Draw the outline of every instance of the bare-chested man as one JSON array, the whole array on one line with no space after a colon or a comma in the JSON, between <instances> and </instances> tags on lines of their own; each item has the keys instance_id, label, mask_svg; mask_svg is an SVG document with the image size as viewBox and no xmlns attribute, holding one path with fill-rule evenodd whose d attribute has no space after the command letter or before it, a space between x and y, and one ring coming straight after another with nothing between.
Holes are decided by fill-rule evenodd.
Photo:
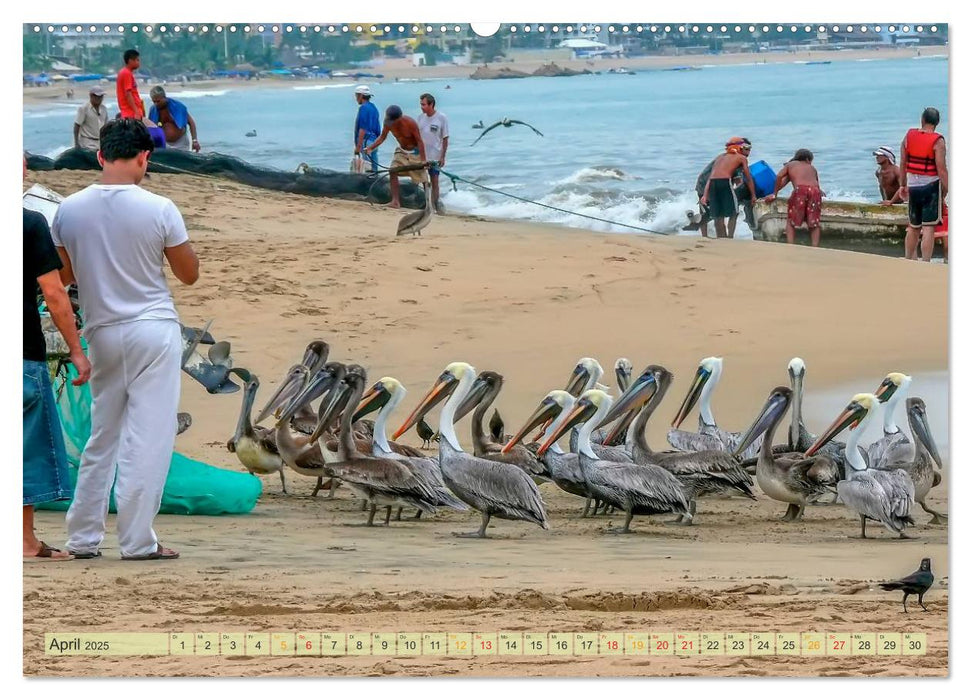
<instances>
[{"instance_id":1,"label":"bare-chested man","mask_svg":"<svg viewBox=\"0 0 971 700\"><path fill-rule=\"evenodd\" d=\"M700 203L708 208L708 216L715 224L717 238L733 237L734 230L730 234L726 226L726 218L737 217L738 205L732 178L737 169L742 169L744 179L749 188L753 202L756 198L755 186L749 170L747 157L751 147L745 138L735 137L726 142L726 153L720 155L715 160Z\"/></svg>"},{"instance_id":2,"label":"bare-chested man","mask_svg":"<svg viewBox=\"0 0 971 700\"><path fill-rule=\"evenodd\" d=\"M786 230L787 241L791 244L795 242L795 229L805 224L809 230L813 247L819 247L821 230L820 226L821 200L823 193L820 187L817 171L812 164L813 154L807 149L798 149L794 156L782 169L777 176L773 194L766 197L765 201L770 203L789 182L793 185L793 194L789 197Z\"/></svg>"},{"instance_id":3,"label":"bare-chested man","mask_svg":"<svg viewBox=\"0 0 971 700\"><path fill-rule=\"evenodd\" d=\"M363 150L364 155L368 155L383 143L389 132L394 135L398 143L390 167L396 167L422 164L426 162L425 149L417 122L410 117L403 115L401 108L396 105L391 105L386 110L382 133L376 140ZM389 205L393 208L400 208L399 186L398 173L391 172L390 177L391 201ZM428 182L425 168L408 171L408 176L419 185Z\"/></svg>"},{"instance_id":4,"label":"bare-chested man","mask_svg":"<svg viewBox=\"0 0 971 700\"><path fill-rule=\"evenodd\" d=\"M896 157L892 149L886 146L882 146L873 151L878 168L875 173L879 188L882 204L888 205L893 203L900 187L900 171L896 164Z\"/></svg>"}]
</instances>

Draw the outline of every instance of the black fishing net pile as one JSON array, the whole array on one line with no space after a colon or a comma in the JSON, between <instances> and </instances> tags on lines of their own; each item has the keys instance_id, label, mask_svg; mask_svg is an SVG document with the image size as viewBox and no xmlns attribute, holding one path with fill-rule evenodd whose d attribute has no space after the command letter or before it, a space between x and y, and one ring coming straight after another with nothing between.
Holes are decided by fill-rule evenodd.
<instances>
[{"instance_id":1,"label":"black fishing net pile","mask_svg":"<svg viewBox=\"0 0 971 700\"><path fill-rule=\"evenodd\" d=\"M198 154L174 149L163 149L152 152L148 172L183 174L187 173L225 178L255 187L304 195L386 203L391 199L388 178L361 174L320 169L310 169L306 172L289 172L253 165L233 156L217 153ZM29 170L100 170L95 151L73 148L63 152L54 159L27 153L27 162ZM403 207L421 209L425 206L423 190L406 177L401 177L400 199Z\"/></svg>"}]
</instances>

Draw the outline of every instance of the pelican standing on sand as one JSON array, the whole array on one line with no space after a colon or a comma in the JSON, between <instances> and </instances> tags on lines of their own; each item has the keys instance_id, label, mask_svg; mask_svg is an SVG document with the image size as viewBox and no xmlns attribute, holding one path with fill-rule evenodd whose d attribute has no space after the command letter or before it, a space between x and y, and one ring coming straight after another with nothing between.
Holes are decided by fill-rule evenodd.
<instances>
[{"instance_id":1,"label":"pelican standing on sand","mask_svg":"<svg viewBox=\"0 0 971 700\"><path fill-rule=\"evenodd\" d=\"M844 504L860 516L862 539L866 539L866 519L877 520L891 532L903 539L908 539L903 529L908 525L915 525L909 513L915 498L914 482L904 469L896 469L889 471L868 469L865 461L857 449L860 436L879 409L879 400L874 394L856 394L829 428L806 453L807 457L814 455L820 447L847 428L851 428L846 450L848 469L847 478L837 483L837 490Z\"/></svg>"},{"instance_id":2,"label":"pelican standing on sand","mask_svg":"<svg viewBox=\"0 0 971 700\"><path fill-rule=\"evenodd\" d=\"M227 443L227 449L235 454L242 464L250 473L263 475L279 473L283 494L287 493L284 472L284 463L274 439L272 430L259 426L254 426L251 419L252 409L259 386L259 378L241 367L231 370L244 381L242 403L234 436Z\"/></svg>"},{"instance_id":3,"label":"pelican standing on sand","mask_svg":"<svg viewBox=\"0 0 971 700\"><path fill-rule=\"evenodd\" d=\"M565 390L576 398L587 391L596 388L603 390L608 388L598 382L604 373L602 366L596 359L589 357L582 357L577 363L567 383ZM598 429L591 433L592 450L602 459L619 462L630 461L629 456L623 447L603 444L607 435L606 431ZM570 452L579 453L578 439L580 428L575 426L570 435Z\"/></svg>"},{"instance_id":4,"label":"pelican standing on sand","mask_svg":"<svg viewBox=\"0 0 971 700\"><path fill-rule=\"evenodd\" d=\"M884 406L883 417L883 436L866 447L866 458L869 468L878 468L883 464L891 464L909 459L912 451L909 438L897 425L894 419L895 407L907 396L912 380L911 376L896 372L888 374L874 393Z\"/></svg>"},{"instance_id":5,"label":"pelican standing on sand","mask_svg":"<svg viewBox=\"0 0 971 700\"><path fill-rule=\"evenodd\" d=\"M455 432L454 419L457 408L469 392L476 378L475 368L465 362L455 362L448 365L423 400L392 437L396 438L405 432L439 402L448 397L440 415L439 435L440 465L446 486L461 500L480 512L483 518L478 532L459 536L485 538L487 528L492 517L535 523L545 529L549 528L544 504L535 483L522 469L505 463L477 458L463 452Z\"/></svg>"},{"instance_id":6,"label":"pelican standing on sand","mask_svg":"<svg viewBox=\"0 0 971 700\"><path fill-rule=\"evenodd\" d=\"M756 480L761 490L771 498L788 504L787 512L781 520L792 521L802 518L807 504L814 498L833 489L839 479L839 471L833 460L825 455L808 456L798 452L778 454L773 451L772 442L776 430L792 400L792 390L788 387L776 387L770 394L761 412L743 436L734 453L736 456L742 452L760 436L764 435L756 466Z\"/></svg>"},{"instance_id":7,"label":"pelican standing on sand","mask_svg":"<svg viewBox=\"0 0 971 700\"><path fill-rule=\"evenodd\" d=\"M372 527L377 506L387 507L384 525L389 525L392 507L408 505L424 511L435 512L437 495L402 462L391 459L369 456L359 452L351 428L355 411L365 390L366 378L363 368L351 364L338 386L339 390L323 409L318 427L311 436L311 440L316 440L327 428L341 406L343 407L338 434L338 462L331 466L342 480L358 495L370 502L370 513L366 524Z\"/></svg>"},{"instance_id":8,"label":"pelican standing on sand","mask_svg":"<svg viewBox=\"0 0 971 700\"><path fill-rule=\"evenodd\" d=\"M612 421L627 411L640 409L628 432L627 445L632 462L644 466L659 466L674 475L681 484L689 501L689 515L681 517L677 524L691 525L696 511L696 500L704 495L731 493L739 494L755 500L752 478L738 463L734 457L724 450L674 451L654 452L648 444L646 434L648 420L663 399L673 380L673 375L661 365L649 365L637 380L620 398L604 419L605 424Z\"/></svg>"},{"instance_id":9,"label":"pelican standing on sand","mask_svg":"<svg viewBox=\"0 0 971 700\"><path fill-rule=\"evenodd\" d=\"M396 235L400 236L409 234L420 235L423 228L427 226L434 213L434 204L430 192L429 186L426 182L423 186L425 205L423 209L407 213L399 221Z\"/></svg>"},{"instance_id":10,"label":"pelican standing on sand","mask_svg":"<svg viewBox=\"0 0 971 700\"><path fill-rule=\"evenodd\" d=\"M622 528L610 531L619 534L631 533L630 524L635 514L652 515L667 513L687 516L689 505L680 483L672 474L660 467L610 461L599 458L592 448L590 436L596 426L602 422L610 410L612 399L603 390L593 389L583 393L564 422L547 437L537 452L542 456L559 437L575 425L581 425L578 441L580 466L591 493L598 499L626 512L626 519Z\"/></svg>"}]
</instances>

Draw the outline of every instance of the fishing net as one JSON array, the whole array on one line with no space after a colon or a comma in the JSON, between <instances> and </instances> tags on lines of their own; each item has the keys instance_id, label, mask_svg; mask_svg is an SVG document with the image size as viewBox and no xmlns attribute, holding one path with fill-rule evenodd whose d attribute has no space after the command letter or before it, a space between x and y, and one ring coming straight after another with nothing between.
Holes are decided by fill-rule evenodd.
<instances>
[{"instance_id":1,"label":"fishing net","mask_svg":"<svg viewBox=\"0 0 971 700\"><path fill-rule=\"evenodd\" d=\"M213 152L202 154L174 149L160 149L152 153L149 165L149 172L176 174L191 174L225 178L255 187L304 195L386 203L391 199L389 184L386 179L375 183L375 175L312 168L303 163L296 173L251 164L232 156ZM54 159L27 153L27 162L29 170L100 170L95 151L73 148L61 153ZM400 185L400 200L403 207L421 209L425 206L423 190L406 178L402 178Z\"/></svg>"},{"instance_id":2,"label":"fishing net","mask_svg":"<svg viewBox=\"0 0 971 700\"><path fill-rule=\"evenodd\" d=\"M160 513L187 515L214 515L247 513L252 510L262 491L262 482L251 474L224 470L174 452L163 493ZM75 367L61 357L53 357L48 361L52 372L52 383L65 442L68 459L71 490L76 482L82 452L91 432L91 395L88 385L75 386L70 382L78 376ZM70 504L69 500L38 505L41 509L65 511ZM113 490L109 502L109 512L116 512Z\"/></svg>"}]
</instances>

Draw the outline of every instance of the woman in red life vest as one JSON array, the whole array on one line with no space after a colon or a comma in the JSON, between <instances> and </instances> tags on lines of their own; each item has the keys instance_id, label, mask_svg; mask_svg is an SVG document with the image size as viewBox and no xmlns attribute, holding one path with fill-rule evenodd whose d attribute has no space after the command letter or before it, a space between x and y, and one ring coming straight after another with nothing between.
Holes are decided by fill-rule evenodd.
<instances>
[{"instance_id":1,"label":"woman in red life vest","mask_svg":"<svg viewBox=\"0 0 971 700\"><path fill-rule=\"evenodd\" d=\"M909 224L905 241L905 254L908 259L916 259L919 240L922 260L929 262L932 256L935 238L935 228L942 223L943 205L948 189L948 175L946 161L946 148L943 136L935 132L940 120L939 110L929 106L922 112L920 129L909 129L901 147L901 187L897 198L908 201Z\"/></svg>"}]
</instances>

